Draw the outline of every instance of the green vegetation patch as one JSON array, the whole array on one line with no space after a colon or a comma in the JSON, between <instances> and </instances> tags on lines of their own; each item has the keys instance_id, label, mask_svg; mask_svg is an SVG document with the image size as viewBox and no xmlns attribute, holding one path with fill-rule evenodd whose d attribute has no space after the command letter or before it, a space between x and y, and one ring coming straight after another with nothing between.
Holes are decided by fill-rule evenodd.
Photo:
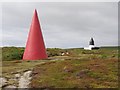
<instances>
[{"instance_id":1,"label":"green vegetation patch","mask_svg":"<svg viewBox=\"0 0 120 90\"><path fill-rule=\"evenodd\" d=\"M87 60L83 61L79 60L75 60L53 61L40 65L38 65L34 68L33 73L33 78L30 85L32 86L30 87L44 88L48 88L52 87L56 88L60 87L58 88L100 88L98 87L110 88L108 87L115 88L119 86L117 86L118 82L117 81L118 75L115 73L118 72L116 67L108 68L111 67L111 63L113 63L113 65L116 65L117 63L117 59L108 59L106 60Z\"/></svg>"},{"instance_id":2,"label":"green vegetation patch","mask_svg":"<svg viewBox=\"0 0 120 90\"><path fill-rule=\"evenodd\" d=\"M10 47L5 47L3 48L2 49L2 60L18 60L22 59L23 54L24 50L24 48Z\"/></svg>"}]
</instances>

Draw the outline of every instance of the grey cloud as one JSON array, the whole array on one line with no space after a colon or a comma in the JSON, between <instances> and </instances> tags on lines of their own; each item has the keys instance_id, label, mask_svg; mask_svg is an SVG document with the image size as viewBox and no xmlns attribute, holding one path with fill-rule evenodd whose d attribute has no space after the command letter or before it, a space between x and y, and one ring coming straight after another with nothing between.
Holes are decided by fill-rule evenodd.
<instances>
[{"instance_id":1,"label":"grey cloud","mask_svg":"<svg viewBox=\"0 0 120 90\"><path fill-rule=\"evenodd\" d=\"M46 46L49 47L58 47L62 48L77 47L83 47L88 45L88 40L89 42L90 37L94 37L96 45L100 46L109 45L117 45L118 41L117 34L118 36L118 21L117 23L118 18L117 5L119 4L112 2L111 4L110 2L104 3L106 2L101 3L85 2L86 3L81 2L73 3L66 2L60 3L49 2L43 3L39 2L33 3L27 3L23 2L25 3L3 3L2 8L3 22L2 20L3 32L3 39L4 45L6 45L25 46L25 44L29 30L32 18L33 12L35 8L37 9L40 22L45 42Z\"/></svg>"}]
</instances>

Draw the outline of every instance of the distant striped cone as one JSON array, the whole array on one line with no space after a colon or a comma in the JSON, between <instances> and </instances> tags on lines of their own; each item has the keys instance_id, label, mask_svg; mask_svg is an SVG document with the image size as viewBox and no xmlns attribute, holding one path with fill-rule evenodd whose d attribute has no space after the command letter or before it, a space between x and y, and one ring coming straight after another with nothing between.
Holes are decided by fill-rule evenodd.
<instances>
[{"instance_id":1,"label":"distant striped cone","mask_svg":"<svg viewBox=\"0 0 120 90\"><path fill-rule=\"evenodd\" d=\"M30 30L28 37L27 44L26 42L26 46L23 56L23 60L36 60L49 58L47 56L45 47L43 38L40 25L37 13L36 9L34 12L34 14L31 25Z\"/></svg>"}]
</instances>

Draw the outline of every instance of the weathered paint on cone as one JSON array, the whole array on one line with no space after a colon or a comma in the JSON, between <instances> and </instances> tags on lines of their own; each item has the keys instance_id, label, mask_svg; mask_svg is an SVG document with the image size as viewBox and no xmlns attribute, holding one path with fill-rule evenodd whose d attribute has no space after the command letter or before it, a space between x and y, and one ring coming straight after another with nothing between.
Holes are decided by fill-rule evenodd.
<instances>
[{"instance_id":1,"label":"weathered paint on cone","mask_svg":"<svg viewBox=\"0 0 120 90\"><path fill-rule=\"evenodd\" d=\"M31 25L30 30L28 37L28 39L26 45L25 52L24 50L23 60L35 60L42 59L46 59L47 57L46 51L43 38L40 25L39 20L37 15L37 11L35 9L34 14Z\"/></svg>"}]
</instances>

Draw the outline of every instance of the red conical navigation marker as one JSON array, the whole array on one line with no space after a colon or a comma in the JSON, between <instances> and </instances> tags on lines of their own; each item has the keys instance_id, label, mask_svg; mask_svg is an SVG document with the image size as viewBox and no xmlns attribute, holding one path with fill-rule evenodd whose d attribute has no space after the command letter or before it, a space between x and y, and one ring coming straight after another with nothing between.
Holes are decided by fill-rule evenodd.
<instances>
[{"instance_id":1,"label":"red conical navigation marker","mask_svg":"<svg viewBox=\"0 0 120 90\"><path fill-rule=\"evenodd\" d=\"M23 60L35 60L42 59L46 59L47 57L46 51L43 38L40 25L39 20L37 15L37 11L35 9L34 14L31 25L29 34L28 39L26 45L25 52L24 50Z\"/></svg>"}]
</instances>

